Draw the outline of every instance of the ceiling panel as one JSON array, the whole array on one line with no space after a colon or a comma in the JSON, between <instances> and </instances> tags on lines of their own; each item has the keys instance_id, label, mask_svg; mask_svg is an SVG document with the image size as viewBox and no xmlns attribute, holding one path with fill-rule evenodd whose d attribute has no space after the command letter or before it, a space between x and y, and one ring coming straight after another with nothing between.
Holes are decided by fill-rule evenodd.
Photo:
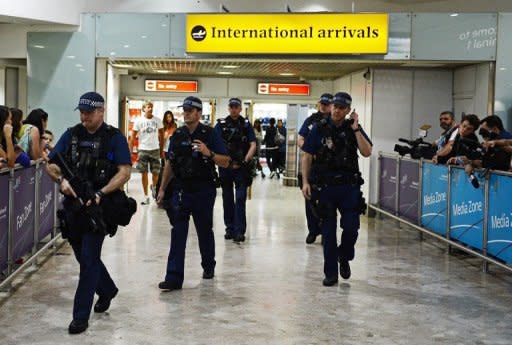
<instances>
[{"instance_id":1,"label":"ceiling panel","mask_svg":"<svg viewBox=\"0 0 512 345\"><path fill-rule=\"evenodd\" d=\"M373 63L366 61L356 61L352 62L342 61L300 61L278 60L225 60L221 59L203 60L198 59L190 60L126 60L111 60L110 63L115 67L126 69L132 74L160 74L168 76L174 75L179 76L231 77L238 78L271 78L288 79L325 80L334 79L357 70L377 65L398 66L403 62L383 62Z\"/></svg>"}]
</instances>

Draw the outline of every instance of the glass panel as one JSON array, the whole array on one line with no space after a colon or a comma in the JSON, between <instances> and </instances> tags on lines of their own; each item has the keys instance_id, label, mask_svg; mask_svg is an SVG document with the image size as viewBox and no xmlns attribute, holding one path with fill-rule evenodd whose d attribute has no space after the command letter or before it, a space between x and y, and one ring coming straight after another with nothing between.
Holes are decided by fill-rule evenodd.
<instances>
[{"instance_id":1,"label":"glass panel","mask_svg":"<svg viewBox=\"0 0 512 345\"><path fill-rule=\"evenodd\" d=\"M100 14L96 15L96 35L97 39L96 52L96 57L121 58L134 58L139 57L155 58L168 57L170 50L170 14L111 14Z\"/></svg>"},{"instance_id":2,"label":"glass panel","mask_svg":"<svg viewBox=\"0 0 512 345\"><path fill-rule=\"evenodd\" d=\"M399 60L410 59L411 41L411 15L404 13L399 14L397 13L389 14L389 28L388 49L388 53L384 57L385 60Z\"/></svg>"},{"instance_id":3,"label":"glass panel","mask_svg":"<svg viewBox=\"0 0 512 345\"><path fill-rule=\"evenodd\" d=\"M499 26L498 45L496 67L495 102L495 113L503 119L504 125L507 130L511 130L512 122L512 60L509 58L512 51L512 40L509 35L512 30L512 13L499 14Z\"/></svg>"},{"instance_id":4,"label":"glass panel","mask_svg":"<svg viewBox=\"0 0 512 345\"><path fill-rule=\"evenodd\" d=\"M186 26L186 14L171 14L171 19L170 42L170 52L172 57L186 57L185 49L186 50L185 36Z\"/></svg>"},{"instance_id":5,"label":"glass panel","mask_svg":"<svg viewBox=\"0 0 512 345\"><path fill-rule=\"evenodd\" d=\"M496 55L496 46L497 14L441 13L419 13L412 16L412 59L417 60L451 60L478 61L494 60Z\"/></svg>"},{"instance_id":6,"label":"glass panel","mask_svg":"<svg viewBox=\"0 0 512 345\"><path fill-rule=\"evenodd\" d=\"M48 128L58 137L69 127L79 122L78 112L74 112L80 95L95 88L95 65L94 48L95 44L94 25L94 19L92 15L82 15L81 32L46 32L28 33L28 87L27 91L28 101L28 112L36 108L42 108L49 113Z\"/></svg>"}]
</instances>

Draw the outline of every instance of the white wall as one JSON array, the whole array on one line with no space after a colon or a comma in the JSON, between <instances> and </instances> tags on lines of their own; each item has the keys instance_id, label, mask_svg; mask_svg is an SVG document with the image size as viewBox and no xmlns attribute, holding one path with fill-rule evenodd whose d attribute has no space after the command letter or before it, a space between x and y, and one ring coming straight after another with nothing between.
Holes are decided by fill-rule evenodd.
<instances>
[{"instance_id":1,"label":"white wall","mask_svg":"<svg viewBox=\"0 0 512 345\"><path fill-rule=\"evenodd\" d=\"M488 63L483 63L481 64L468 66L456 69L454 73L454 108L457 120L460 120L462 112L469 114L475 114L481 118L489 114L488 107L490 102L492 105L493 101L489 94L490 67Z\"/></svg>"},{"instance_id":2,"label":"white wall","mask_svg":"<svg viewBox=\"0 0 512 345\"><path fill-rule=\"evenodd\" d=\"M80 13L85 11L87 0L47 0L43 1L39 0L24 0L20 1L0 0L0 15L55 23L79 25L79 21Z\"/></svg>"},{"instance_id":3,"label":"white wall","mask_svg":"<svg viewBox=\"0 0 512 345\"><path fill-rule=\"evenodd\" d=\"M4 105L5 103L5 69L4 67L0 67L0 105Z\"/></svg>"},{"instance_id":4,"label":"white wall","mask_svg":"<svg viewBox=\"0 0 512 345\"><path fill-rule=\"evenodd\" d=\"M78 30L78 26L62 25L32 25L10 24L0 24L0 41L5 49L0 50L0 58L9 59L27 59L27 32L33 32L74 31Z\"/></svg>"},{"instance_id":5,"label":"white wall","mask_svg":"<svg viewBox=\"0 0 512 345\"><path fill-rule=\"evenodd\" d=\"M441 133L438 122L438 116L441 111L453 109L452 91L453 89L452 70L413 70L375 69L373 73L373 96L372 129L371 134L374 145L371 163L370 185L372 186L370 197L372 204L377 201L377 188L372 187L377 185L378 151L392 152L398 138L416 138L419 125L428 124L432 126L426 141L434 141Z\"/></svg>"}]
</instances>

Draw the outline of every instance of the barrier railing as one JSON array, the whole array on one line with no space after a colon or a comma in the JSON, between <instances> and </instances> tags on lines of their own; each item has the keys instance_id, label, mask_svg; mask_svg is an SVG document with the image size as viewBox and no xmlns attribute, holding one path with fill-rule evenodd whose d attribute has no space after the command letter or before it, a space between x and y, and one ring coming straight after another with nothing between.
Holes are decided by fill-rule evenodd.
<instances>
[{"instance_id":1,"label":"barrier railing","mask_svg":"<svg viewBox=\"0 0 512 345\"><path fill-rule=\"evenodd\" d=\"M509 196L512 191L512 173L492 171L482 176L476 172L475 176L479 179L480 188L474 188L464 170L456 166L437 165L425 160L414 160L391 154L379 153L378 202L369 206L373 209L434 237L484 260L484 270L487 270L489 262L512 271L512 209L512 205L509 201Z\"/></svg>"},{"instance_id":2,"label":"barrier railing","mask_svg":"<svg viewBox=\"0 0 512 345\"><path fill-rule=\"evenodd\" d=\"M58 192L57 185L53 182L45 171L45 162L37 161L27 168L18 167L11 169L0 170L0 271L3 275L0 279L0 289L4 289L13 280L16 275L33 262L60 238L58 231L56 212L62 200L61 196Z\"/></svg>"}]
</instances>

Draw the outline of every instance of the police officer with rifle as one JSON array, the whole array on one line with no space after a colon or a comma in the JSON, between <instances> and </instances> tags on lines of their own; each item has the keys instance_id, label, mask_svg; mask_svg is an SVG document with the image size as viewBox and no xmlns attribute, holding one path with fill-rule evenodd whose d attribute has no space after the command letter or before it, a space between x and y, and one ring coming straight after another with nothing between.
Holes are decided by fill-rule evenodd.
<instances>
[{"instance_id":1,"label":"police officer with rifle","mask_svg":"<svg viewBox=\"0 0 512 345\"><path fill-rule=\"evenodd\" d=\"M157 202L165 207L172 227L171 232L171 241L165 278L159 285L160 289L169 291L181 289L184 281L184 268L185 252L190 216L193 218L198 237L199 247L202 259L203 279L210 279L214 278L215 260L215 246L213 228L213 211L216 193L217 176L215 166L226 167L230 164L230 160L220 135L212 128L201 123L202 102L198 97L188 96L182 104L185 125L177 129L170 140L160 188L157 198Z\"/></svg>"},{"instance_id":2,"label":"police officer with rifle","mask_svg":"<svg viewBox=\"0 0 512 345\"><path fill-rule=\"evenodd\" d=\"M349 261L354 259L355 244L358 236L360 214L365 211L365 204L360 187L363 183L358 163L358 151L365 157L370 157L372 150L372 143L359 124L358 113L351 111L352 97L347 93L338 91L333 98L333 106L331 117L322 121L313 127L302 148L304 152L302 163L303 186L302 191L306 199L318 202L319 216L322 220L321 227L323 239L324 265L324 286L332 286L338 282L338 261L340 276L347 280L351 274ZM343 231L340 245L338 247L336 234L337 222L337 211L341 212L341 225ZM345 118L350 112L350 119Z\"/></svg>"},{"instance_id":3,"label":"police officer with rifle","mask_svg":"<svg viewBox=\"0 0 512 345\"><path fill-rule=\"evenodd\" d=\"M70 334L81 333L87 329L95 292L99 297L93 311L99 313L105 312L110 306L112 300L119 292L101 259L101 249L106 234L113 235L119 222L103 212L102 205L113 202L110 198L114 195L119 196L120 189L130 179L131 163L127 140L118 129L104 123L104 98L96 92L88 92L81 96L77 107L80 111L80 123L65 132L49 155L50 163L47 168L48 173L53 180L59 184L61 192L65 195L63 218L66 228L62 230L63 237L68 238L80 267L80 275L74 301L73 319L68 328Z\"/></svg>"},{"instance_id":4,"label":"police officer with rifle","mask_svg":"<svg viewBox=\"0 0 512 345\"><path fill-rule=\"evenodd\" d=\"M240 115L242 108L242 103L240 99L232 97L229 101L229 116L223 119L219 119L215 127L215 129L222 138L227 149L232 162L228 168L219 168L219 172L222 191L224 215L224 221L226 228L225 239L232 239L237 243L245 241L246 225L246 210L247 188L252 184L252 171L254 167L253 157L256 151L256 136L249 120ZM235 195L233 195L233 184L235 188Z\"/></svg>"}]
</instances>

